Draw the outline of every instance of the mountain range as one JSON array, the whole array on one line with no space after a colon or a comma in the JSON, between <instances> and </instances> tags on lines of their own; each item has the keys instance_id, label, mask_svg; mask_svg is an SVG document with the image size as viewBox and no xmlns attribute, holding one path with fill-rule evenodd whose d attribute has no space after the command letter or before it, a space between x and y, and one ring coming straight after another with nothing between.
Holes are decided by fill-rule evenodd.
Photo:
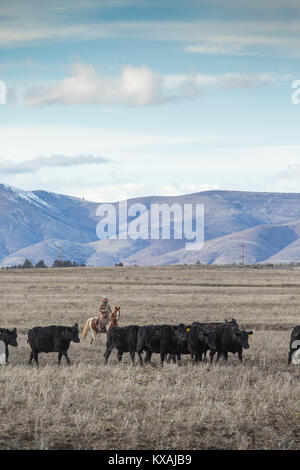
<instances>
[{"instance_id":1,"label":"mountain range","mask_svg":"<svg viewBox=\"0 0 300 470\"><path fill-rule=\"evenodd\" d=\"M243 249L245 264L300 262L300 193L279 193L228 191L207 191L194 194L170 197L151 196L127 200L128 208L133 204L143 204L148 212L153 204L200 204L204 204L204 247L200 250L185 250L185 240L117 239L112 238L99 240L96 230L100 217L96 214L100 203L45 191L26 191L0 183L0 267L18 265L28 258L33 264L42 259L49 266L62 254L63 258L93 266L111 266L122 261L125 265L158 265L194 263L198 261L204 264L217 264L240 263ZM113 204L118 211L118 202Z\"/></svg>"}]
</instances>

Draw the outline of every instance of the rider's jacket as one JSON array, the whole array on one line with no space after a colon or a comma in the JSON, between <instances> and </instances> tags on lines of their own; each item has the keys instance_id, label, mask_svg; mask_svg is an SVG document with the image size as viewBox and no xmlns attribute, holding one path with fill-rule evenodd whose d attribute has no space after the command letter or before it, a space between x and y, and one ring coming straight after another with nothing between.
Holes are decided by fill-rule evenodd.
<instances>
[{"instance_id":1,"label":"rider's jacket","mask_svg":"<svg viewBox=\"0 0 300 470\"><path fill-rule=\"evenodd\" d=\"M112 313L111 308L109 304L104 302L101 302L99 308L99 313L103 315L110 315Z\"/></svg>"}]
</instances>

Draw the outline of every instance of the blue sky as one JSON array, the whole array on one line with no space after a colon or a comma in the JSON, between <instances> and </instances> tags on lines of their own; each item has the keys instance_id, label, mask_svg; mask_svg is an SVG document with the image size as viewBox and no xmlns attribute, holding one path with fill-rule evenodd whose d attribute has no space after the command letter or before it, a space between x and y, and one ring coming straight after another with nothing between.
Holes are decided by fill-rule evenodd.
<instances>
[{"instance_id":1,"label":"blue sky","mask_svg":"<svg viewBox=\"0 0 300 470\"><path fill-rule=\"evenodd\" d=\"M7 92L6 105L0 105L0 180L23 189L44 189L102 202L152 194L174 195L212 189L298 192L300 187L300 154L299 131L300 106L292 103L292 82L300 79L300 3L295 0L254 0L250 1L196 0L54 0L48 4L36 0L0 2L0 80L5 81Z\"/></svg>"}]
</instances>

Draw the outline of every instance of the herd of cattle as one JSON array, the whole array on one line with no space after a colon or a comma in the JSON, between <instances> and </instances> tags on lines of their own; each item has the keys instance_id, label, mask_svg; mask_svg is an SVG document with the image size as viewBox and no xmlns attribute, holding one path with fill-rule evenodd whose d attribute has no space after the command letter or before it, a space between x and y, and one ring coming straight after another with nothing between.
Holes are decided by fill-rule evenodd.
<instances>
[{"instance_id":1,"label":"herd of cattle","mask_svg":"<svg viewBox=\"0 0 300 470\"><path fill-rule=\"evenodd\" d=\"M117 358L121 362L123 353L129 353L133 363L135 358L135 353L138 354L140 364L151 362L151 357L154 352L160 354L160 361L162 366L165 359L174 361L181 365L181 354L190 355L194 362L201 361L206 358L207 351L209 351L211 363L217 352L216 362L222 355L226 361L229 353L237 354L241 363L243 356L243 349L249 349L248 339L254 332L241 330L236 319L222 323L207 323L195 322L188 326L183 324L175 325L159 325L141 326L133 325L122 327L115 326L108 333L104 356L106 364L113 349L117 350ZM54 325L43 327L34 327L28 331L28 342L31 348L29 363L34 359L38 366L38 353L57 352L59 365L63 355L66 359L66 363L71 364L67 353L71 342L80 343L78 324L70 327ZM11 330L0 328L0 338L5 344L6 364L9 356L8 345L17 346L17 328ZM291 335L290 348L287 362L290 363L294 352L300 347L300 326L296 326ZM142 352L145 352L145 359L143 360Z\"/></svg>"}]
</instances>

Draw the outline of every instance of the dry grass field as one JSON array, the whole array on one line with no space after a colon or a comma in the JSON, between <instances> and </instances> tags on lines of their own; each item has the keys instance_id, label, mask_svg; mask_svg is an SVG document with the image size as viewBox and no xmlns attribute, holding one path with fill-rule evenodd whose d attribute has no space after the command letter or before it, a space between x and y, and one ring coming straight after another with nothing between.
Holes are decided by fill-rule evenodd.
<instances>
[{"instance_id":1,"label":"dry grass field","mask_svg":"<svg viewBox=\"0 0 300 470\"><path fill-rule=\"evenodd\" d=\"M205 269L195 266L149 267L137 267L13 270L0 270L0 326L6 328L17 327L19 347L10 349L9 365L0 367L0 449L300 449L300 366L287 365L290 334L293 327L300 322L300 270ZM102 294L108 295L112 307L118 303L121 307L121 317L119 325L190 322L195 321L222 321L235 317L241 326L253 329L249 350L244 351L244 363L240 365L237 356L229 355L228 363L194 365L183 355L183 367L168 363L161 369L158 355L153 355L153 364L140 367L137 361L133 367L128 354L123 356L123 363L119 364L115 352L110 355L108 367L104 365L105 335L101 335L91 347L89 337L79 344L70 343L69 355L72 365L67 366L63 357L61 366L57 366L57 354L40 354L40 367L28 365L29 347L26 342L28 328L53 324L72 325L78 321L81 335L87 317L97 315L99 301Z\"/></svg>"}]
</instances>

